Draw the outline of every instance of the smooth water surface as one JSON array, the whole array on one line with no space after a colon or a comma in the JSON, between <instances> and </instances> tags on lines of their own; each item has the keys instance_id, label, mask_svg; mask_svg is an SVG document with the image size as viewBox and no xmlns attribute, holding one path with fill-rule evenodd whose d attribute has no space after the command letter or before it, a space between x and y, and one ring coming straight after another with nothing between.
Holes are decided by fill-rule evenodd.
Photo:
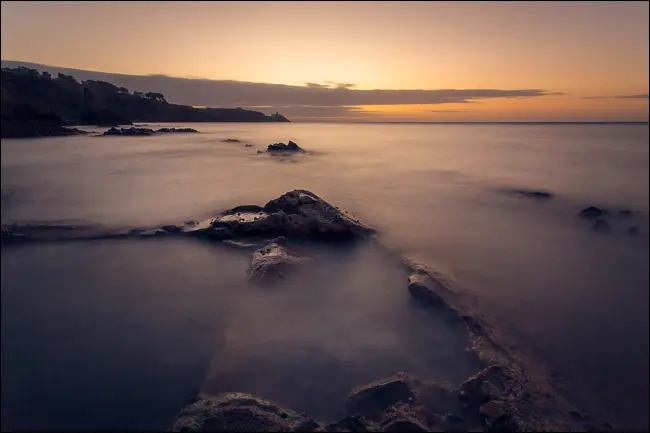
<instances>
[{"instance_id":1,"label":"smooth water surface","mask_svg":"<svg viewBox=\"0 0 650 433\"><path fill-rule=\"evenodd\" d=\"M648 125L403 124L195 124L202 133L144 137L73 137L2 141L2 223L85 224L115 227L155 226L208 217L225 208L241 204L261 204L291 189L308 189L379 229L386 243L441 270L459 286L476 294L484 311L547 364L579 407L610 419L616 426L648 428L648 176L649 168ZM49 387L49 357L63 356L67 373L56 380L80 386L99 372L81 366L99 365L111 375L169 377L169 407L182 404L181 390L197 385L218 345L203 345L202 341L221 338L217 302L226 292L211 290L222 281L240 281L248 261L244 255L235 267L224 254L199 246L162 242L154 248L136 243L23 247L2 250L2 285L3 413L20 411L5 404L6 382ZM611 209L612 233L596 233L577 214L580 209L593 204ZM66 302L56 291L69 291L69 317L101 317L104 325L72 326L69 318L56 327L55 313L41 311ZM270 142L293 140L314 153L287 158L255 153ZM155 359L163 346L166 360L160 371L129 369L136 357L143 363ZM539 200L512 193L517 188L553 192L553 199ZM137 328L118 312L127 304L130 311L142 309ZM418 368L409 360L416 351L410 348L404 358L385 368ZM56 354L60 346L69 351L74 341L80 342L78 358ZM204 322L200 332L184 328L188 316ZM112 392L119 399L133 389L125 383ZM142 351L127 350L131 340L145 339L149 344L136 343ZM188 303L186 315L164 306ZM632 209L634 218L618 218L617 210ZM136 389L158 396L160 390L140 385ZM254 146L220 141L226 138L243 139ZM9 347L20 352L6 361L5 351ZM380 348L395 352L398 346L386 343ZM17 371L12 379L5 377L6 367ZM120 285L128 296L107 288ZM107 295L126 298L103 303ZM415 345L425 345L426 336L418 336ZM638 235L627 234L629 227L638 227ZM123 341L120 326L131 331ZM390 314L402 314L397 304ZM101 363L109 354L117 360ZM96 347L88 344L103 335ZM129 271L109 270L124 265ZM47 301L56 295L58 304Z\"/></svg>"}]
</instances>

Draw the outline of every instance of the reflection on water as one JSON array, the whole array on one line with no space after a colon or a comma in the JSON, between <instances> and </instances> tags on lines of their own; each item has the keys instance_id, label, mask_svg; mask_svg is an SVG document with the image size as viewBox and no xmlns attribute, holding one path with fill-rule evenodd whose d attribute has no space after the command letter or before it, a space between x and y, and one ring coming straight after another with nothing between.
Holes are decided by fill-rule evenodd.
<instances>
[{"instance_id":1,"label":"reflection on water","mask_svg":"<svg viewBox=\"0 0 650 433\"><path fill-rule=\"evenodd\" d=\"M201 134L153 137L83 137L2 141L2 222L52 221L97 224L108 226L153 226L202 219L235 204L260 204L290 189L309 189L379 229L387 243L441 269L462 287L480 294L484 309L518 335L521 341L550 364L587 411L602 413L623 427L648 427L648 125L458 125L198 124ZM632 221L613 221L615 231L608 235L597 234L574 215L583 207L593 204L634 211ZM51 265L31 249L3 252L3 298L16 290L14 271L6 272L5 261L24 253L32 273L31 290L43 290L63 276L44 281L34 276ZM255 152L267 143L291 140L317 154L297 156L291 164ZM172 253L168 280L177 281L188 271L182 253ZM515 188L553 192L555 198L543 201L504 192ZM11 313L20 320L37 320L25 304ZM129 256L137 267L150 260L153 251ZM227 271L214 263L214 278L205 277L206 288ZM89 297L98 278L97 270L87 271ZM66 261L79 262L82 250L71 246ZM107 249L102 267L116 261L115 250ZM253 147L220 141L226 137L247 140ZM630 223L639 228L639 236L625 234ZM33 309L45 308L32 297Z\"/></svg>"}]
</instances>

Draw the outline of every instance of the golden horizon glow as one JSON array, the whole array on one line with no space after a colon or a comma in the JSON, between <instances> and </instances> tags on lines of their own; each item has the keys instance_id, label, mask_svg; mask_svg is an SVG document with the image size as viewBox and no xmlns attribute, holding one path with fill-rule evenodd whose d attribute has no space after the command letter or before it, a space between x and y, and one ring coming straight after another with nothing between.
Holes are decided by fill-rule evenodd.
<instances>
[{"instance_id":1,"label":"golden horizon glow","mask_svg":"<svg viewBox=\"0 0 650 433\"><path fill-rule=\"evenodd\" d=\"M482 99L470 104L364 106L352 116L298 115L293 117L359 120L365 116L384 120L461 121L538 119L557 120L648 120L648 98L590 99L586 97L642 95L648 93L649 68L648 41L648 2L538 2L516 3L492 2L221 2L2 2L2 59L121 74L158 75L303 86L307 83L349 83L361 90L384 89L541 89L566 95L513 99Z\"/></svg>"}]
</instances>

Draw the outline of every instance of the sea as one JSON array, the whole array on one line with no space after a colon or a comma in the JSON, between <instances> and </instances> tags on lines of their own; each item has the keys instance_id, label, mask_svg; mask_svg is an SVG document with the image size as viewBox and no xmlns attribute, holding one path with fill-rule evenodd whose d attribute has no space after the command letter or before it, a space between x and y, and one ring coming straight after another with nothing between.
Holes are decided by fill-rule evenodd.
<instances>
[{"instance_id":1,"label":"sea","mask_svg":"<svg viewBox=\"0 0 650 433\"><path fill-rule=\"evenodd\" d=\"M151 124L147 127L193 127L200 133L135 137L83 136L1 140L2 223L41 229L90 227L113 228L153 227L209 218L234 205L262 204L293 189L307 189L377 229L382 243L435 269L472 297L483 318L507 333L516 346L544 365L556 389L584 413L596 415L623 429L648 429L649 313L649 124L375 124L313 123L203 123L199 124ZM351 387L400 372L457 384L476 368L465 358L458 334L409 304L404 272L378 252L367 248L311 250L322 266L315 276L287 280L286 287L252 288L245 281L251 253L195 240L157 238L150 240L92 240L1 246L1 415L3 430L164 429L197 393L215 361L219 366L215 387L222 391L251 392L330 422L344 412L344 397ZM288 157L261 153L269 143L294 141L309 152ZM605 207L610 231L593 230L593 222L577 215L588 206ZM526 194L533 191L550 193L550 198ZM84 128L99 133L103 128Z\"/></svg>"}]
</instances>

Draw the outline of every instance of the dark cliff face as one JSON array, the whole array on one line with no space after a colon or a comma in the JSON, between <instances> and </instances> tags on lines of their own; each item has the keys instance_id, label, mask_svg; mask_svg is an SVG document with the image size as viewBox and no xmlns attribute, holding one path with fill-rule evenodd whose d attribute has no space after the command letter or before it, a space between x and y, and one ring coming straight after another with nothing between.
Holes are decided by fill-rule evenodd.
<instances>
[{"instance_id":1,"label":"dark cliff face","mask_svg":"<svg viewBox=\"0 0 650 433\"><path fill-rule=\"evenodd\" d=\"M27 118L35 125L42 123L42 116L55 116L67 124L85 124L98 125L127 124L135 122L289 122L286 118L278 113L268 116L263 113L246 109L214 108L198 108L168 103L163 94L152 92L131 92L127 89L106 82L90 80L81 82L76 81L72 76L61 74L53 78L47 71L42 74L33 69L20 67L11 69L3 68L1 72L2 84L2 137L21 136L19 127L14 127L17 121L24 122ZM15 116L16 107L23 107L20 116ZM42 135L48 135L45 129Z\"/></svg>"}]
</instances>

